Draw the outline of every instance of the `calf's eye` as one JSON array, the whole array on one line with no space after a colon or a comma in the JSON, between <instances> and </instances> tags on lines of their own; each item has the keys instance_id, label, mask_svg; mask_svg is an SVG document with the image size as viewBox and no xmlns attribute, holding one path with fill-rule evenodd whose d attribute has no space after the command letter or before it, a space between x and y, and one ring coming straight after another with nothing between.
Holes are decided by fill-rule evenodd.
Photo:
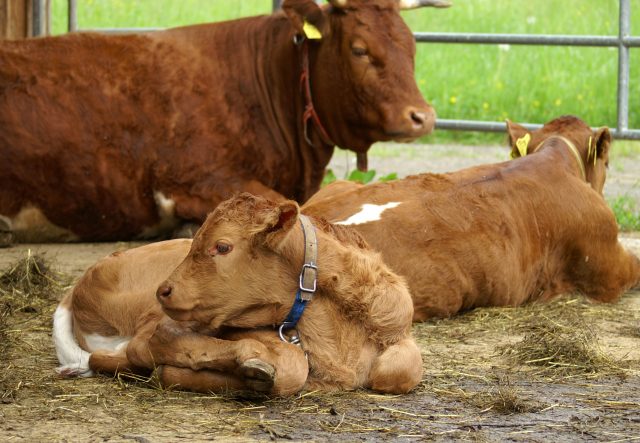
<instances>
[{"instance_id":1,"label":"calf's eye","mask_svg":"<svg viewBox=\"0 0 640 443\"><path fill-rule=\"evenodd\" d=\"M218 242L215 246L209 248L208 252L213 256L218 255L225 255L232 251L233 247L233 246L227 243L222 242Z\"/></svg>"}]
</instances>

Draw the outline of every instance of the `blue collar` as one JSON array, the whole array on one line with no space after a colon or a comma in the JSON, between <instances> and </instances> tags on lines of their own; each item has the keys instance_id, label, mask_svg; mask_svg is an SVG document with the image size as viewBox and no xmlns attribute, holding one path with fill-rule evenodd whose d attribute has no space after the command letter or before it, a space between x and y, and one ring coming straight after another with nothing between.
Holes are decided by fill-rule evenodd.
<instances>
[{"instance_id":1,"label":"blue collar","mask_svg":"<svg viewBox=\"0 0 640 443\"><path fill-rule=\"evenodd\" d=\"M300 345L300 338L296 327L303 313L308 302L312 299L317 287L317 276L318 272L317 261L318 250L316 233L313 225L308 217L301 214L300 218L304 239L305 248L304 255L304 262L299 277L299 284L293 305L284 321L279 327L278 331L281 340L290 343ZM291 330L292 329L296 332L290 338L284 334L284 330Z\"/></svg>"}]
</instances>

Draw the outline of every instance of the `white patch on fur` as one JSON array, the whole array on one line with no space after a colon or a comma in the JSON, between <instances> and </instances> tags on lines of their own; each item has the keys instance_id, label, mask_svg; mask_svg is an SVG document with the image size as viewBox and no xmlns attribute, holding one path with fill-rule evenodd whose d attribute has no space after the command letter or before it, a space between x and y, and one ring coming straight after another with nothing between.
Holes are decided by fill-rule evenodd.
<instances>
[{"instance_id":1,"label":"white patch on fur","mask_svg":"<svg viewBox=\"0 0 640 443\"><path fill-rule=\"evenodd\" d=\"M61 242L70 242L79 240L78 236L66 229L60 227L50 222L40 209L32 205L28 205L21 208L20 212L11 219L11 226L16 240L20 242L48 242L52 241Z\"/></svg>"},{"instance_id":2,"label":"white patch on fur","mask_svg":"<svg viewBox=\"0 0 640 443\"><path fill-rule=\"evenodd\" d=\"M80 347L75 339L73 331L73 320L71 311L59 305L54 314L53 321L53 337L57 355L60 365L56 370L61 376L70 377L76 376L81 377L89 377L94 374L89 368L89 359L90 353L84 350Z\"/></svg>"},{"instance_id":3,"label":"white patch on fur","mask_svg":"<svg viewBox=\"0 0 640 443\"><path fill-rule=\"evenodd\" d=\"M364 204L359 212L342 221L337 222L334 224L347 225L353 225L366 223L380 220L382 213L388 209L394 208L400 205L402 202L390 202L383 205L368 204Z\"/></svg>"},{"instance_id":4,"label":"white patch on fur","mask_svg":"<svg viewBox=\"0 0 640 443\"><path fill-rule=\"evenodd\" d=\"M91 353L98 350L109 351L118 351L124 348L130 341L132 337L126 336L113 336L107 337L96 334L90 334L83 337Z\"/></svg>"},{"instance_id":5,"label":"white patch on fur","mask_svg":"<svg viewBox=\"0 0 640 443\"><path fill-rule=\"evenodd\" d=\"M179 220L175 215L175 201L167 197L160 191L154 191L154 197L160 221L158 223L152 226L146 227L138 237L142 239L163 236L176 229L179 224Z\"/></svg>"}]
</instances>

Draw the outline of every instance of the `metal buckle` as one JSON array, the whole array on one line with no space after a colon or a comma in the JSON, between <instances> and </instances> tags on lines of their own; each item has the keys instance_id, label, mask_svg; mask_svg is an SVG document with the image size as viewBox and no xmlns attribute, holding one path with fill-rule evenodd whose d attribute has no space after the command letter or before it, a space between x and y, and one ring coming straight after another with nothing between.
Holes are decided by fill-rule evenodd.
<instances>
[{"instance_id":1,"label":"metal buckle","mask_svg":"<svg viewBox=\"0 0 640 443\"><path fill-rule=\"evenodd\" d=\"M292 328L295 332L295 333L291 338L287 337L284 333L285 324L283 324L279 327L278 332L279 336L281 340L281 341L295 345L301 346L301 342L299 334L296 328Z\"/></svg>"},{"instance_id":2,"label":"metal buckle","mask_svg":"<svg viewBox=\"0 0 640 443\"><path fill-rule=\"evenodd\" d=\"M316 264L310 263L305 263L302 267L301 272L299 278L299 289L303 292L308 293L312 293L316 292L317 288L317 274L318 268ZM314 273L313 282L313 286L310 288L304 286L304 282L306 274L305 273L306 269L311 269Z\"/></svg>"}]
</instances>

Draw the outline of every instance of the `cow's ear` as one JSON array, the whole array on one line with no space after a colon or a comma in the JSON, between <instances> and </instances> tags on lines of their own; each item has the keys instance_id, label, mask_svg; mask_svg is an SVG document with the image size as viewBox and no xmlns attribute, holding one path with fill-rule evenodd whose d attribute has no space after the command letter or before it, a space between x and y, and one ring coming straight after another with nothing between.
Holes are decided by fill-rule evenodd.
<instances>
[{"instance_id":1,"label":"cow's ear","mask_svg":"<svg viewBox=\"0 0 640 443\"><path fill-rule=\"evenodd\" d=\"M595 151L592 158L591 152L589 152L587 161L591 161L595 162L598 158L604 159L606 161L608 158L610 146L612 138L608 127L602 127L595 131L593 136Z\"/></svg>"},{"instance_id":2,"label":"cow's ear","mask_svg":"<svg viewBox=\"0 0 640 443\"><path fill-rule=\"evenodd\" d=\"M328 34L328 20L322 8L316 4L314 0L285 0L282 6L282 8L292 24L298 35L304 36L309 39L316 40L320 39Z\"/></svg>"},{"instance_id":3,"label":"cow's ear","mask_svg":"<svg viewBox=\"0 0 640 443\"><path fill-rule=\"evenodd\" d=\"M515 158L527 155L528 145L531 139L531 133L524 127L507 119L506 121L508 137L509 137L509 143L511 147L511 158Z\"/></svg>"}]
</instances>

